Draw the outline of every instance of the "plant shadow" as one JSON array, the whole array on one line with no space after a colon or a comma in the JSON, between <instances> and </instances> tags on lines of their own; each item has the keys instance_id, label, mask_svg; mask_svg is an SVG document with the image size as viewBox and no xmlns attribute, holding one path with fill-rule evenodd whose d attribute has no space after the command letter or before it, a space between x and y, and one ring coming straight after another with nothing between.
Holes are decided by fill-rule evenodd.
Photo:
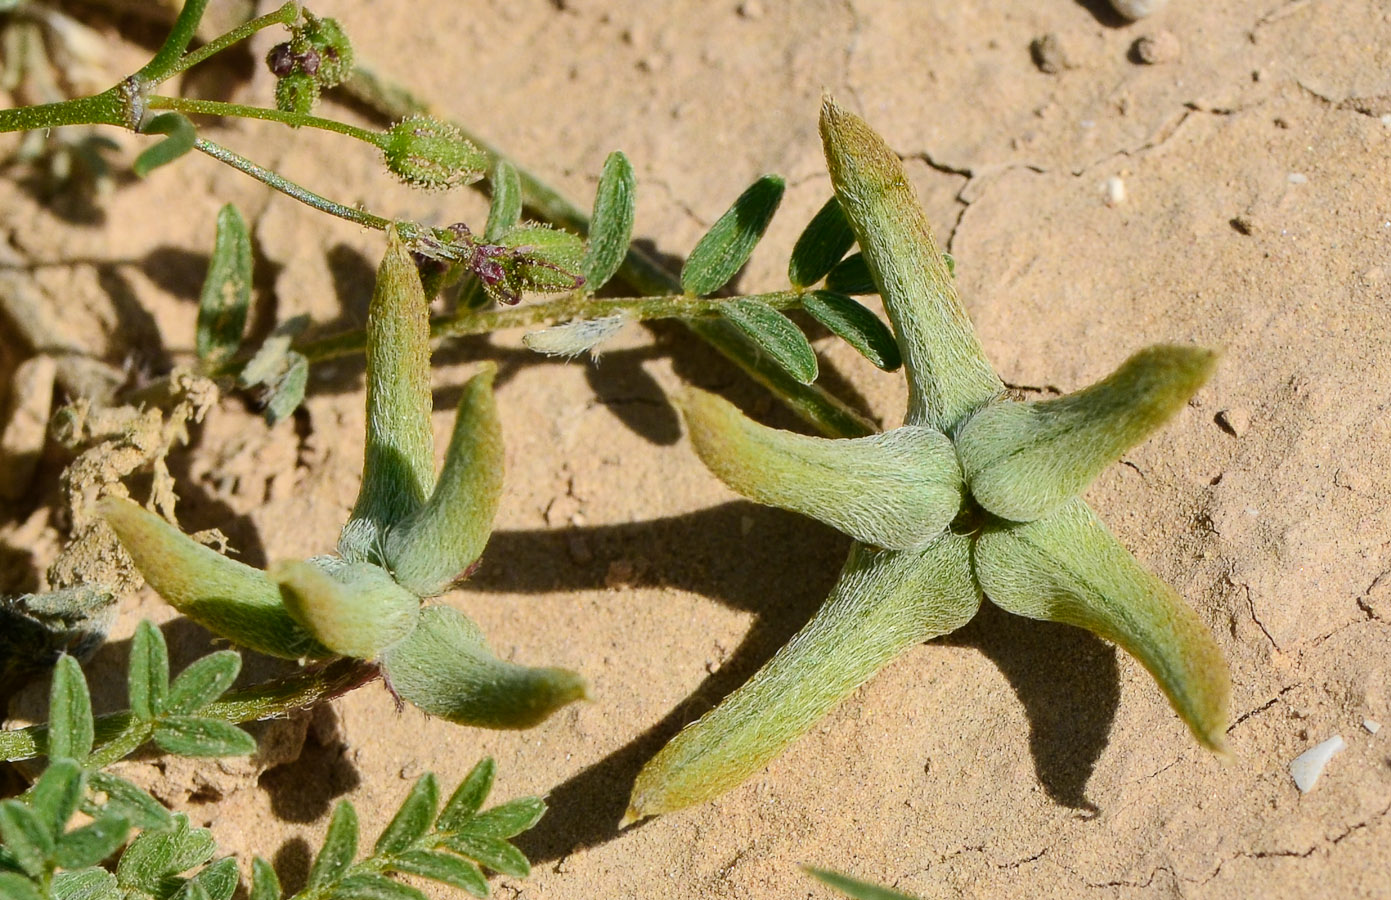
<instances>
[{"instance_id":1,"label":"plant shadow","mask_svg":"<svg viewBox=\"0 0 1391 900\"><path fill-rule=\"evenodd\" d=\"M836 565L845 555L849 540L814 523L783 511L738 501L684 515L630 524L496 533L489 545L488 558L508 561L505 567L484 566L462 589L477 592L521 593L602 589L610 562L638 557L648 561L629 583L641 587L678 587L756 616L747 634L730 656L665 716L617 750L550 790L548 801L554 811L516 842L536 862L552 861L616 837L632 784L642 765L687 724L695 720L750 677L812 617L836 578ZM1030 748L1040 782L1055 803L1090 813L1096 809L1085 797L1085 785L1106 743L1120 696L1115 651L1082 630L1007 615L987 603L970 625L942 641L979 650L1002 670L1024 707L1030 722ZM789 546L806 562L803 578L787 578ZM570 559L566 547L578 538L591 550L584 565Z\"/></svg>"}]
</instances>

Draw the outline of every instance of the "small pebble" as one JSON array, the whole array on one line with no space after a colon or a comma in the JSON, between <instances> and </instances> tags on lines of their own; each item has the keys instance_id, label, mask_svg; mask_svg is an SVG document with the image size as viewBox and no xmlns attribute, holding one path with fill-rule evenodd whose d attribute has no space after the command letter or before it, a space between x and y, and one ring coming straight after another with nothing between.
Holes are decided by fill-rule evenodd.
<instances>
[{"instance_id":1,"label":"small pebble","mask_svg":"<svg viewBox=\"0 0 1391 900\"><path fill-rule=\"evenodd\" d=\"M1250 414L1245 408L1236 407L1219 411L1216 416L1216 421L1218 425L1230 434L1236 437L1241 437L1250 427Z\"/></svg>"},{"instance_id":2,"label":"small pebble","mask_svg":"<svg viewBox=\"0 0 1391 900\"><path fill-rule=\"evenodd\" d=\"M1036 66L1043 72L1049 74L1055 74L1074 67L1067 54L1058 36L1051 32L1040 37L1034 39L1030 46L1031 55Z\"/></svg>"},{"instance_id":3,"label":"small pebble","mask_svg":"<svg viewBox=\"0 0 1391 900\"><path fill-rule=\"evenodd\" d=\"M754 20L761 18L764 13L764 7L760 0L744 0L744 2L740 3L737 9L738 14L745 19Z\"/></svg>"},{"instance_id":4,"label":"small pebble","mask_svg":"<svg viewBox=\"0 0 1391 900\"><path fill-rule=\"evenodd\" d=\"M1135 21L1153 14L1164 8L1169 0L1111 0L1111 5L1116 12L1130 21Z\"/></svg>"},{"instance_id":5,"label":"small pebble","mask_svg":"<svg viewBox=\"0 0 1391 900\"><path fill-rule=\"evenodd\" d=\"M1105 201L1108 206L1114 207L1124 202L1126 198L1126 190L1124 182L1119 176L1110 176L1104 183L1103 188L1105 196Z\"/></svg>"},{"instance_id":6,"label":"small pebble","mask_svg":"<svg viewBox=\"0 0 1391 900\"><path fill-rule=\"evenodd\" d=\"M1143 36L1135 41L1133 48L1135 58L1146 65L1155 65L1173 62L1181 56L1181 46L1176 35L1167 29L1160 29L1152 34Z\"/></svg>"},{"instance_id":7,"label":"small pebble","mask_svg":"<svg viewBox=\"0 0 1391 900\"><path fill-rule=\"evenodd\" d=\"M1339 734L1319 744L1306 751L1290 763L1289 770L1299 790L1304 794L1313 790L1325 767L1332 757L1347 746Z\"/></svg>"},{"instance_id":8,"label":"small pebble","mask_svg":"<svg viewBox=\"0 0 1391 900\"><path fill-rule=\"evenodd\" d=\"M1365 730L1371 734L1375 734L1378 733L1381 727L1380 723L1366 718L1362 723Z\"/></svg>"},{"instance_id":9,"label":"small pebble","mask_svg":"<svg viewBox=\"0 0 1391 900\"><path fill-rule=\"evenodd\" d=\"M1308 179L1306 175L1296 172L1288 173L1287 180L1290 184L1299 185L1307 183Z\"/></svg>"}]
</instances>

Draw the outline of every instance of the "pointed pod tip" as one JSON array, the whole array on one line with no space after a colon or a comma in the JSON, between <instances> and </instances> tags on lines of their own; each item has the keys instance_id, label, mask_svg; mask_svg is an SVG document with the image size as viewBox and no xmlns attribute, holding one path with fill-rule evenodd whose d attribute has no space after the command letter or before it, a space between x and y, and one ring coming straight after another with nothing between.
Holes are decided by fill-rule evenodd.
<instances>
[{"instance_id":1,"label":"pointed pod tip","mask_svg":"<svg viewBox=\"0 0 1391 900\"><path fill-rule=\"evenodd\" d=\"M622 831L640 822L647 816L639 812L630 805L618 825L618 829Z\"/></svg>"}]
</instances>

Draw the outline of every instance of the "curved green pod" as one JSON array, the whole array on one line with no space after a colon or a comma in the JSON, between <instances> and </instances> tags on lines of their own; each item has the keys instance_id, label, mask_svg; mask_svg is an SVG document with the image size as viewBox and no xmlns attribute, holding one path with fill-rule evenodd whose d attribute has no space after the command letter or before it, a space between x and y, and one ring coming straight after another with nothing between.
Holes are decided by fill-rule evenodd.
<instances>
[{"instance_id":1,"label":"curved green pod","mask_svg":"<svg viewBox=\"0 0 1391 900\"><path fill-rule=\"evenodd\" d=\"M883 299L901 349L910 392L906 422L947 432L969 412L1003 393L1005 387L991 367L957 295L955 285L899 158L863 120L826 98L822 106L820 128L832 183Z\"/></svg>"},{"instance_id":2,"label":"curved green pod","mask_svg":"<svg viewBox=\"0 0 1391 900\"><path fill-rule=\"evenodd\" d=\"M1032 403L1002 402L987 406L965 422L956 437L956 446L972 496L989 512L1012 521L1030 521L1042 517L1081 493L1104 468L1168 421L1210 377L1217 359L1213 350L1160 344L1135 353L1104 381L1057 399Z\"/></svg>"},{"instance_id":3,"label":"curved green pod","mask_svg":"<svg viewBox=\"0 0 1391 900\"><path fill-rule=\"evenodd\" d=\"M351 561L381 563L381 546L388 529L423 505L434 487L433 435L430 418L433 402L430 384L428 303L417 270L402 240L391 230L387 252L379 268L366 324L367 400L363 474L357 500L339 539L338 552Z\"/></svg>"},{"instance_id":4,"label":"curved green pod","mask_svg":"<svg viewBox=\"0 0 1391 900\"><path fill-rule=\"evenodd\" d=\"M566 669L525 667L501 660L490 651L478 627L459 611L443 606L429 606L422 611L418 625L409 637L387 649L382 657L383 674L392 690L424 712L459 724L500 729L520 729L535 726L564 705L588 697L586 683L580 675Z\"/></svg>"},{"instance_id":5,"label":"curved green pod","mask_svg":"<svg viewBox=\"0 0 1391 900\"><path fill-rule=\"evenodd\" d=\"M334 656L292 618L282 600L279 586L266 573L233 560L193 540L166 521L126 499L109 496L100 501L97 509L110 525L146 581L163 598L189 618L234 643L268 655L286 658Z\"/></svg>"},{"instance_id":6,"label":"curved green pod","mask_svg":"<svg viewBox=\"0 0 1391 900\"><path fill-rule=\"evenodd\" d=\"M398 584L380 567L367 563L350 563L337 558L326 557L310 561L285 561L272 565L267 574L279 585L284 604L292 617L321 643L335 653L360 659L374 659L382 650L409 635L416 625L421 605L420 599Z\"/></svg>"},{"instance_id":7,"label":"curved green pod","mask_svg":"<svg viewBox=\"0 0 1391 900\"><path fill-rule=\"evenodd\" d=\"M492 391L496 368L491 362L465 384L441 475L428 501L387 531L383 555L385 562L398 583L420 597L437 596L463 577L480 557L490 536L503 487L504 452L500 422Z\"/></svg>"},{"instance_id":8,"label":"curved green pod","mask_svg":"<svg viewBox=\"0 0 1391 900\"><path fill-rule=\"evenodd\" d=\"M1230 682L1226 663L1207 626L1170 586L1141 566L1081 500L1073 500L1053 514L1036 522L988 530L978 538L975 550L975 573L990 600L1005 610L1022 616L1080 626L1118 645L1144 664L1203 747L1225 753L1225 732L1229 716Z\"/></svg>"},{"instance_id":9,"label":"curved green pod","mask_svg":"<svg viewBox=\"0 0 1391 900\"><path fill-rule=\"evenodd\" d=\"M963 495L961 473L950 439L928 428L909 426L885 433L851 439L829 439L800 435L763 426L747 418L733 404L707 392L691 388L677 401L687 421L691 443L706 466L729 487L750 499L810 516L867 544L894 549L921 547L940 536L960 508Z\"/></svg>"},{"instance_id":10,"label":"curved green pod","mask_svg":"<svg viewBox=\"0 0 1391 900\"><path fill-rule=\"evenodd\" d=\"M625 822L666 813L708 800L738 785L786 748L847 696L908 647L959 628L975 615L982 596L971 575L969 538L948 532L924 549L913 551L878 551L856 544L832 593L813 619L746 683L698 721L683 730L643 767L635 782Z\"/></svg>"}]
</instances>

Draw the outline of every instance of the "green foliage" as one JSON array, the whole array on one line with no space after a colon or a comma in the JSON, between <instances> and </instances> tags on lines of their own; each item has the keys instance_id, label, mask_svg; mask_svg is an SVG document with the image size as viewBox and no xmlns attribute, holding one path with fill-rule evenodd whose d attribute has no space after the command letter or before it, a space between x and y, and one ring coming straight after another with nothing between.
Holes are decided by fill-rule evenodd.
<instances>
[{"instance_id":1,"label":"green foliage","mask_svg":"<svg viewBox=\"0 0 1391 900\"><path fill-rule=\"evenodd\" d=\"M89 736L94 730L86 680L71 657L61 658L52 681L48 752L82 751L81 758L55 755L25 795L0 802L0 898L16 900L231 900L240 879L235 859L218 858L214 834L191 826L185 814L174 814L139 787L102 769L130 754L152 738L166 752L188 756L248 754L256 749L250 735L210 712L241 668L238 655L227 650L195 660L170 684L167 650L161 632L148 622L140 622L132 641L128 677L131 711L113 717L122 727L93 747ZM358 860L359 830L355 809L345 801L337 806L300 898L351 897L420 900L418 890L387 877L392 873L418 875L486 898L489 891L483 868L520 878L529 872L529 862L508 840L534 827L547 809L540 798L523 797L483 811L496 771L492 759L483 759L460 784L441 811L438 781L428 772L416 782L366 858ZM270 865L256 858L251 869L250 900L282 900L281 888ZM79 809L88 819L78 827L68 826Z\"/></svg>"},{"instance_id":2,"label":"green foliage","mask_svg":"<svg viewBox=\"0 0 1391 900\"><path fill-rule=\"evenodd\" d=\"M724 287L744 265L769 224L782 198L786 183L779 176L767 175L752 184L711 227L692 250L681 272L681 287L690 296L709 296Z\"/></svg>"},{"instance_id":3,"label":"green foliage","mask_svg":"<svg viewBox=\"0 0 1391 900\"><path fill-rule=\"evenodd\" d=\"M618 271L628 251L635 219L636 189L635 175L630 161L620 150L608 155L601 172L591 216L589 238L581 268L587 291L596 291L609 281Z\"/></svg>"},{"instance_id":4,"label":"green foliage","mask_svg":"<svg viewBox=\"0 0 1391 900\"><path fill-rule=\"evenodd\" d=\"M810 384L818 376L818 365L814 350L799 328L780 312L765 303L747 298L736 298L721 305L721 314L801 383Z\"/></svg>"},{"instance_id":5,"label":"green foliage","mask_svg":"<svg viewBox=\"0 0 1391 900\"><path fill-rule=\"evenodd\" d=\"M192 540L172 525L129 501L108 496L98 507L150 585L189 618L242 646L285 658L341 656L379 663L397 696L457 723L503 728L530 727L587 692L582 678L567 670L518 666L495 658L475 626L460 613L444 607L422 608L422 600L442 592L469 573L485 547L501 493L503 453L501 430L492 394L493 370L486 369L466 386L443 469L435 477L429 377L429 331L423 286L404 242L393 239L381 266L368 314L367 429L360 493L338 542L339 555L277 563L269 573L244 565ZM240 734L195 713L209 697L221 693L236 675L236 655L208 657L164 691L154 674L157 660L144 642L136 653L140 683L132 693L138 705L162 716L152 735L161 748L187 755L218 755L246 749ZM531 243L514 247L534 259L579 249L578 241L564 232L523 226L510 232Z\"/></svg>"},{"instance_id":6,"label":"green foliage","mask_svg":"<svg viewBox=\"0 0 1391 900\"><path fill-rule=\"evenodd\" d=\"M832 196L813 217L796 241L789 261L788 278L794 287L806 289L825 278L828 274L854 245L855 235L837 198Z\"/></svg>"},{"instance_id":7,"label":"green foliage","mask_svg":"<svg viewBox=\"0 0 1391 900\"><path fill-rule=\"evenodd\" d=\"M197 136L196 130L190 120L176 112L167 112L154 117L142 129L142 133L168 135L165 139L139 153L132 166L133 170L138 176L145 177L154 169L172 162L193 149Z\"/></svg>"},{"instance_id":8,"label":"green foliage","mask_svg":"<svg viewBox=\"0 0 1391 900\"><path fill-rule=\"evenodd\" d=\"M1158 347L1140 352L1101 384L1057 400L1031 404L1012 402L983 354L898 158L864 122L827 100L820 123L832 182L883 299L901 349L910 394L905 426L872 438L824 440L771 431L748 420L726 402L695 393L685 404L693 442L711 471L747 497L809 514L857 538L837 584L813 620L744 685L669 743L638 773L627 820L668 812L712 798L749 777L903 649L965 625L985 598L1015 614L1078 625L1117 643L1144 663L1202 746L1223 751L1230 688L1226 665L1209 631L1176 593L1132 558L1077 496L1101 469L1179 410L1210 374L1214 355L1201 349Z\"/></svg>"},{"instance_id":9,"label":"green foliage","mask_svg":"<svg viewBox=\"0 0 1391 900\"><path fill-rule=\"evenodd\" d=\"M830 870L806 866L804 871L843 894L857 900L917 900L912 896L861 880Z\"/></svg>"},{"instance_id":10,"label":"green foliage","mask_svg":"<svg viewBox=\"0 0 1391 900\"><path fill-rule=\"evenodd\" d=\"M195 345L198 357L205 366L215 369L235 355L240 346L250 305L252 277L252 253L250 239L245 222L234 205L228 203L218 212L214 247L208 271L201 291Z\"/></svg>"}]
</instances>

